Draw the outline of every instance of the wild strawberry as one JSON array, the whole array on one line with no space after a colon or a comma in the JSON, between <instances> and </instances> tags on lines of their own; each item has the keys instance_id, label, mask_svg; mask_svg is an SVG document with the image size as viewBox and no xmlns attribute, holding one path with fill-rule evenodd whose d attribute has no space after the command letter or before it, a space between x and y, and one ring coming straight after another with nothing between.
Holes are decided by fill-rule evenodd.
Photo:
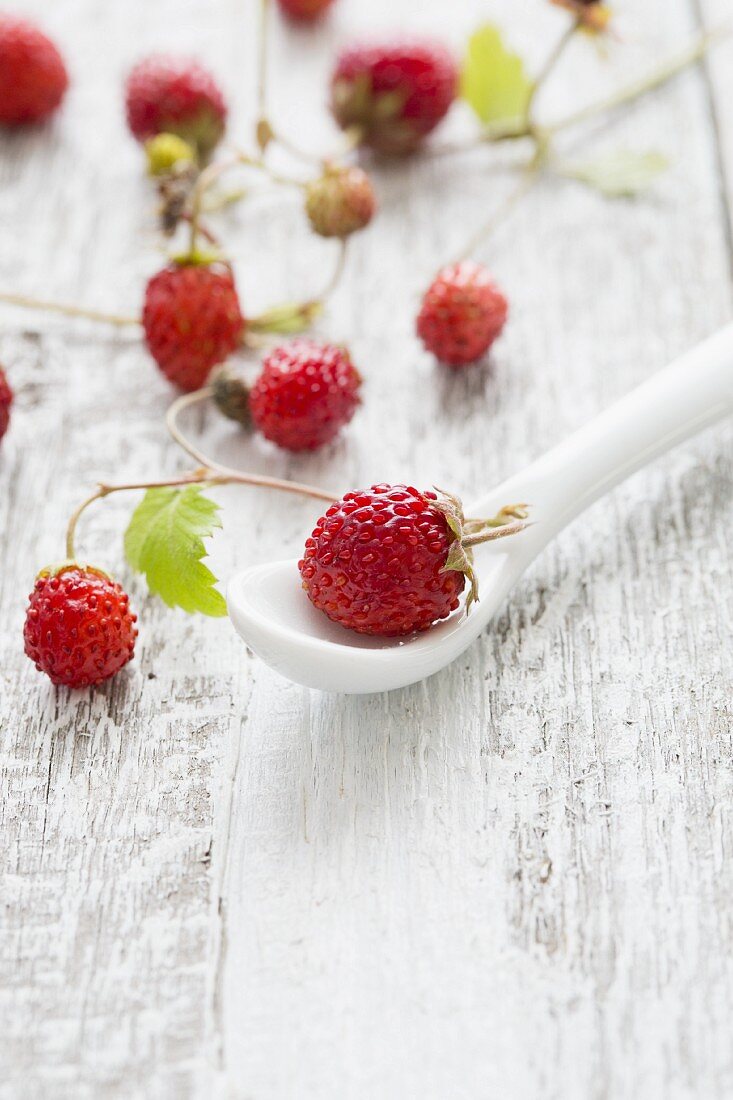
<instances>
[{"instance_id":1,"label":"wild strawberry","mask_svg":"<svg viewBox=\"0 0 733 1100\"><path fill-rule=\"evenodd\" d=\"M178 135L196 149L202 161L206 161L224 133L227 109L222 93L208 70L194 60L155 55L138 63L128 76L125 88L126 113L129 127L134 136L142 142L162 132Z\"/></svg>"},{"instance_id":2,"label":"wild strawberry","mask_svg":"<svg viewBox=\"0 0 733 1100\"><path fill-rule=\"evenodd\" d=\"M68 76L62 57L54 43L31 22L2 14L0 18L0 123L12 126L42 121L52 114L60 104L68 86Z\"/></svg>"},{"instance_id":3,"label":"wild strawberry","mask_svg":"<svg viewBox=\"0 0 733 1100\"><path fill-rule=\"evenodd\" d=\"M440 44L407 42L372 46L359 46L346 50L339 58L331 81L331 105L336 120L342 128L355 128L361 132L361 140L381 153L396 154L412 152L446 115L457 94L458 70L452 55Z\"/></svg>"},{"instance_id":4,"label":"wild strawberry","mask_svg":"<svg viewBox=\"0 0 733 1100\"><path fill-rule=\"evenodd\" d=\"M318 20L332 4L334 0L279 0L280 7L284 14L295 21L306 22L312 22Z\"/></svg>"},{"instance_id":5,"label":"wild strawberry","mask_svg":"<svg viewBox=\"0 0 733 1100\"><path fill-rule=\"evenodd\" d=\"M56 569L40 571L30 595L24 630L25 654L56 684L77 688L97 684L111 677L132 659L137 635L136 616L131 613L128 598L121 586L100 570L71 562Z\"/></svg>"},{"instance_id":6,"label":"wild strawberry","mask_svg":"<svg viewBox=\"0 0 733 1100\"><path fill-rule=\"evenodd\" d=\"M232 270L222 263L173 263L152 277L146 288L143 316L145 341L151 354L166 377L183 390L196 390L204 385L212 368L223 361L239 345L245 324L240 308Z\"/></svg>"},{"instance_id":7,"label":"wild strawberry","mask_svg":"<svg viewBox=\"0 0 733 1100\"><path fill-rule=\"evenodd\" d=\"M4 372L0 367L0 441L5 434L8 428L10 419L10 412L13 400L13 393Z\"/></svg>"},{"instance_id":8,"label":"wild strawberry","mask_svg":"<svg viewBox=\"0 0 733 1100\"><path fill-rule=\"evenodd\" d=\"M300 339L276 347L264 358L262 371L250 392L250 412L253 424L270 440L279 446L292 451L312 450L332 441L343 426L350 421L359 403L361 378L344 347Z\"/></svg>"},{"instance_id":9,"label":"wild strawberry","mask_svg":"<svg viewBox=\"0 0 733 1100\"><path fill-rule=\"evenodd\" d=\"M465 521L460 501L446 493L421 492L410 486L379 484L366 491L350 492L329 507L306 542L303 558L298 564L303 586L312 603L334 621L363 634L398 636L424 630L456 610L467 579L471 585L470 601L478 596L471 558L471 546L519 531L525 525L511 521L527 517L524 505L508 506L490 521Z\"/></svg>"},{"instance_id":10,"label":"wild strawberry","mask_svg":"<svg viewBox=\"0 0 733 1100\"><path fill-rule=\"evenodd\" d=\"M485 268L471 261L462 261L442 269L425 294L417 321L417 331L425 346L442 362L453 367L460 367L477 361L484 355L501 332L507 319L508 309L507 300L492 280Z\"/></svg>"},{"instance_id":11,"label":"wild strawberry","mask_svg":"<svg viewBox=\"0 0 733 1100\"><path fill-rule=\"evenodd\" d=\"M329 166L321 177L309 183L306 192L306 212L313 230L321 236L343 238L365 227L372 219L376 206L374 191L368 175L358 167L337 168Z\"/></svg>"}]
</instances>

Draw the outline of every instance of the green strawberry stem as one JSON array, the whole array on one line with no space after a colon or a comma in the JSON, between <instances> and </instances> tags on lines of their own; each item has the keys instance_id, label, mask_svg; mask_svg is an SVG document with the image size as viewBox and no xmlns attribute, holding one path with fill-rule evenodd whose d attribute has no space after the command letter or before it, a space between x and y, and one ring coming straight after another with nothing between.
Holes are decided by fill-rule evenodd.
<instances>
[{"instance_id":1,"label":"green strawberry stem","mask_svg":"<svg viewBox=\"0 0 733 1100\"><path fill-rule=\"evenodd\" d=\"M105 312L69 304L55 302L14 293L0 292L0 301L18 307L46 312L58 313L66 316L82 318L122 327L142 324L140 318Z\"/></svg>"},{"instance_id":2,"label":"green strawberry stem","mask_svg":"<svg viewBox=\"0 0 733 1100\"><path fill-rule=\"evenodd\" d=\"M466 536L462 539L462 545L464 549L473 547L487 542L514 535L533 525L531 523L523 522L518 522L510 523L506 520L501 526L490 526L490 528L480 533Z\"/></svg>"},{"instance_id":3,"label":"green strawberry stem","mask_svg":"<svg viewBox=\"0 0 733 1100\"><path fill-rule=\"evenodd\" d=\"M469 535L478 534L487 528L494 528L503 526L516 520L526 520L529 513L529 505L525 503L504 505L496 515L488 519L466 519L463 524L464 531Z\"/></svg>"},{"instance_id":4,"label":"green strawberry stem","mask_svg":"<svg viewBox=\"0 0 733 1100\"><path fill-rule=\"evenodd\" d=\"M323 302L317 298L300 303L286 303L270 308L257 316L248 320L245 335L245 341L248 333L253 334L290 335L299 333L309 328L315 319L323 312Z\"/></svg>"},{"instance_id":5,"label":"green strawberry stem","mask_svg":"<svg viewBox=\"0 0 733 1100\"><path fill-rule=\"evenodd\" d=\"M490 541L518 533L532 524L524 522L528 515L528 505L523 503L504 505L496 515L488 519L466 519L463 525L463 533L461 537L461 545L465 549Z\"/></svg>"},{"instance_id":6,"label":"green strawberry stem","mask_svg":"<svg viewBox=\"0 0 733 1100\"><path fill-rule=\"evenodd\" d=\"M307 330L323 312L325 304L339 284L344 271L347 254L347 239L343 238L337 241L338 247L336 263L326 284L317 296L302 302L284 303L273 307L252 318L248 319L243 341L253 334L291 335Z\"/></svg>"}]
</instances>

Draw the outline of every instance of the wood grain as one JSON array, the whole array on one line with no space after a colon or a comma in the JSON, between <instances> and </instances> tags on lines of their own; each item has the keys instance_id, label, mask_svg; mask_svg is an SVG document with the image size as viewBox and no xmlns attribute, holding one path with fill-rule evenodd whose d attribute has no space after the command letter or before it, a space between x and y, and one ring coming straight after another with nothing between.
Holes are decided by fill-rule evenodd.
<instances>
[{"instance_id":1,"label":"wood grain","mask_svg":"<svg viewBox=\"0 0 733 1100\"><path fill-rule=\"evenodd\" d=\"M733 1092L730 1022L733 1005L731 823L733 669L729 657L733 591L730 538L733 437L729 425L702 437L628 483L564 534L520 584L502 615L458 663L426 683L387 696L327 697L286 683L246 653L227 623L188 619L157 604L124 571L120 538L132 502L113 497L88 516L79 532L84 554L126 577L142 620L137 661L107 689L74 694L51 690L20 652L24 597L37 567L60 556L66 515L94 480L186 468L161 426L170 393L135 338L3 309L0 352L19 397L0 459L0 764L3 868L1 1096L29 1098L225 1097L229 1100L394 1100L724 1098ZM512 299L512 321L489 366L451 378L420 351L411 330L420 291L512 184L488 152L373 166L382 213L361 238L321 331L349 343L366 380L366 402L345 438L325 454L295 461L202 415L190 422L223 460L342 489L381 479L447 484L468 495L511 472L730 317L730 44L701 69L586 135L594 149L661 148L673 166L643 201L611 203L566 181L546 179L481 254ZM154 5L68 0L61 10L24 0L62 42L76 79L66 110L48 131L1 139L0 287L135 311L145 276L158 266L151 191L121 120L119 82L130 62L154 47L198 51L218 72L233 102L232 133L244 134L254 111L254 2L161 0ZM321 106L332 52L356 33L417 25L413 4L340 0L326 26L313 34L275 25L273 112L294 133L326 149L336 137ZM724 0L617 0L623 36L604 63L581 41L546 94L547 118L602 93L727 13ZM298 206L286 193L256 199L221 221L233 244L246 311L308 291L327 277L332 250L307 235ZM213 548L220 575L266 556L296 553L318 507L234 488L221 491L226 531ZM418 24L456 46L487 13L537 62L564 18L541 0L424 0ZM459 110L442 137L469 125ZM580 135L572 135L566 154L581 156Z\"/></svg>"}]
</instances>

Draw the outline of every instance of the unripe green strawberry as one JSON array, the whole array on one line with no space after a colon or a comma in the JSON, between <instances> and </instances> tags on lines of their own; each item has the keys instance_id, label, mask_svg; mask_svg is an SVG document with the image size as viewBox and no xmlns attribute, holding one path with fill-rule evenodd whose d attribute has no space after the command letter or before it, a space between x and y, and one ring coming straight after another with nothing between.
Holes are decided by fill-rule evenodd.
<instances>
[{"instance_id":1,"label":"unripe green strawberry","mask_svg":"<svg viewBox=\"0 0 733 1100\"><path fill-rule=\"evenodd\" d=\"M376 200L371 182L367 174L358 167L339 168L329 167L321 177L309 183L306 193L306 212L313 230L323 237L344 238L368 225L376 210Z\"/></svg>"},{"instance_id":2,"label":"unripe green strawberry","mask_svg":"<svg viewBox=\"0 0 733 1100\"><path fill-rule=\"evenodd\" d=\"M168 133L161 133L148 140L145 144L145 149L148 165L149 174L153 176L159 176L167 174L178 164L190 164L195 162L196 156L194 149L190 144L177 135Z\"/></svg>"},{"instance_id":3,"label":"unripe green strawberry","mask_svg":"<svg viewBox=\"0 0 733 1100\"><path fill-rule=\"evenodd\" d=\"M212 396L215 404L225 417L247 427L251 426L251 417L249 404L250 388L242 376L231 367L226 365L219 368L211 378Z\"/></svg>"}]
</instances>

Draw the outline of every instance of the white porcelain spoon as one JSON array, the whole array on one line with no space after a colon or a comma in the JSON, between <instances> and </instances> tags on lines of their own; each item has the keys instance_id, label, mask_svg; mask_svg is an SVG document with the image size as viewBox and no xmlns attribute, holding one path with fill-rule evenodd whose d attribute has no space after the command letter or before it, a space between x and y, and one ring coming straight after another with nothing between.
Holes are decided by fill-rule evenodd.
<instances>
[{"instance_id":1,"label":"white porcelain spoon","mask_svg":"<svg viewBox=\"0 0 733 1100\"><path fill-rule=\"evenodd\" d=\"M533 526L516 536L475 548L475 564L479 580L480 601L468 615L460 612L419 635L405 639L387 639L362 636L330 622L324 614L313 608L302 588L295 559L248 568L231 579L227 595L230 618L242 638L265 662L292 681L322 690L355 694L386 691L408 685L439 671L461 654L481 634L512 586L551 538L588 506L652 459L733 411L733 329L730 325L644 383L537 461L465 509L468 517L492 516L504 503L530 501Z\"/></svg>"}]
</instances>

